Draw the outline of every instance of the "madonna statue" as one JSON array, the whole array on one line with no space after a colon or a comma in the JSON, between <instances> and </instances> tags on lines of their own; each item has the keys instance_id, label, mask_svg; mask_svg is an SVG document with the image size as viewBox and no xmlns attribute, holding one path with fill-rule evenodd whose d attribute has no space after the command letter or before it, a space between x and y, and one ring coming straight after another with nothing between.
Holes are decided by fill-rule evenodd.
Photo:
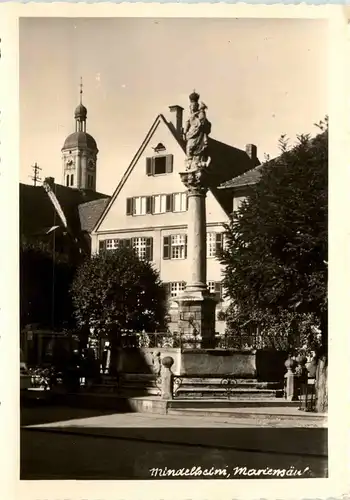
<instances>
[{"instance_id":1,"label":"madonna statue","mask_svg":"<svg viewBox=\"0 0 350 500\"><path fill-rule=\"evenodd\" d=\"M198 102L200 96L195 91L189 96L190 100L190 116L186 123L184 130L186 144L187 166L188 169L197 168L207 165L209 160L208 151L208 136L211 131L211 124L206 117L206 104Z\"/></svg>"}]
</instances>

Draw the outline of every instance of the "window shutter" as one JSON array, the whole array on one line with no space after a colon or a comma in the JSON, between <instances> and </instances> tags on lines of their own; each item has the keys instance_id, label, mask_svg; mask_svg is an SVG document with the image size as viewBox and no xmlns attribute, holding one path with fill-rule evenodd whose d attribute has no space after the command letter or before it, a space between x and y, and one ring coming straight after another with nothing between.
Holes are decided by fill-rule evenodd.
<instances>
[{"instance_id":1,"label":"window shutter","mask_svg":"<svg viewBox=\"0 0 350 500\"><path fill-rule=\"evenodd\" d=\"M173 155L167 155L166 158L166 173L172 173L173 171Z\"/></svg>"},{"instance_id":2,"label":"window shutter","mask_svg":"<svg viewBox=\"0 0 350 500\"><path fill-rule=\"evenodd\" d=\"M223 233L216 233L216 242L215 251L217 256L219 255L222 249Z\"/></svg>"},{"instance_id":3,"label":"window shutter","mask_svg":"<svg viewBox=\"0 0 350 500\"><path fill-rule=\"evenodd\" d=\"M163 259L170 259L170 253L171 245L170 236L164 236L163 241Z\"/></svg>"},{"instance_id":4,"label":"window shutter","mask_svg":"<svg viewBox=\"0 0 350 500\"><path fill-rule=\"evenodd\" d=\"M153 172L152 171L152 159L151 157L147 157L146 160L146 175L151 176Z\"/></svg>"},{"instance_id":5,"label":"window shutter","mask_svg":"<svg viewBox=\"0 0 350 500\"><path fill-rule=\"evenodd\" d=\"M167 195L166 196L166 212L172 212L173 208L173 195L171 194Z\"/></svg>"},{"instance_id":6,"label":"window shutter","mask_svg":"<svg viewBox=\"0 0 350 500\"><path fill-rule=\"evenodd\" d=\"M147 238L146 241L146 259L150 261L154 260L153 259L153 238Z\"/></svg>"},{"instance_id":7,"label":"window shutter","mask_svg":"<svg viewBox=\"0 0 350 500\"><path fill-rule=\"evenodd\" d=\"M151 214L152 212L152 197L150 196L149 195L146 199L146 214Z\"/></svg>"},{"instance_id":8,"label":"window shutter","mask_svg":"<svg viewBox=\"0 0 350 500\"><path fill-rule=\"evenodd\" d=\"M216 294L220 294L220 298L221 296L221 282L215 282L214 287L215 292Z\"/></svg>"},{"instance_id":9,"label":"window shutter","mask_svg":"<svg viewBox=\"0 0 350 500\"><path fill-rule=\"evenodd\" d=\"M167 283L163 283L164 288L165 290L166 298L170 297L171 291L171 283L169 282L165 282Z\"/></svg>"},{"instance_id":10,"label":"window shutter","mask_svg":"<svg viewBox=\"0 0 350 500\"><path fill-rule=\"evenodd\" d=\"M173 193L171 196L172 200L171 201L172 207L172 211L175 211L176 209L176 204L175 199L176 201L176 194L178 193Z\"/></svg>"},{"instance_id":11,"label":"window shutter","mask_svg":"<svg viewBox=\"0 0 350 500\"><path fill-rule=\"evenodd\" d=\"M132 243L132 240L130 239L126 239L124 238L119 240L119 246L122 247L130 248Z\"/></svg>"},{"instance_id":12,"label":"window shutter","mask_svg":"<svg viewBox=\"0 0 350 500\"><path fill-rule=\"evenodd\" d=\"M187 245L188 239L187 235L185 235L185 258L187 258Z\"/></svg>"},{"instance_id":13,"label":"window shutter","mask_svg":"<svg viewBox=\"0 0 350 500\"><path fill-rule=\"evenodd\" d=\"M99 252L103 252L106 248L106 241L104 240L100 241L99 242Z\"/></svg>"},{"instance_id":14,"label":"window shutter","mask_svg":"<svg viewBox=\"0 0 350 500\"><path fill-rule=\"evenodd\" d=\"M127 198L126 203L126 215L132 215L133 213L133 198Z\"/></svg>"}]
</instances>

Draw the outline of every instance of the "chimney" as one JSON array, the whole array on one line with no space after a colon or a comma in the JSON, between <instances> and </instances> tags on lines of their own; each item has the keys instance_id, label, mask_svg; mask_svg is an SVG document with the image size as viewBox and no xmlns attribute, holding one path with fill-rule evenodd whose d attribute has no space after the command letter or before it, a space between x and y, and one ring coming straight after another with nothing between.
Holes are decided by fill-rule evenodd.
<instances>
[{"instance_id":1,"label":"chimney","mask_svg":"<svg viewBox=\"0 0 350 500\"><path fill-rule=\"evenodd\" d=\"M173 115L172 119L172 123L176 131L181 134L183 129L183 113L184 109L181 106L177 105L168 106L170 111Z\"/></svg>"},{"instance_id":2,"label":"chimney","mask_svg":"<svg viewBox=\"0 0 350 500\"><path fill-rule=\"evenodd\" d=\"M246 153L254 163L257 159L257 146L253 144L247 144L245 148Z\"/></svg>"},{"instance_id":3,"label":"chimney","mask_svg":"<svg viewBox=\"0 0 350 500\"><path fill-rule=\"evenodd\" d=\"M52 177L46 177L44 181L45 182L49 185L50 185L51 189L53 187L55 183L55 179Z\"/></svg>"}]
</instances>

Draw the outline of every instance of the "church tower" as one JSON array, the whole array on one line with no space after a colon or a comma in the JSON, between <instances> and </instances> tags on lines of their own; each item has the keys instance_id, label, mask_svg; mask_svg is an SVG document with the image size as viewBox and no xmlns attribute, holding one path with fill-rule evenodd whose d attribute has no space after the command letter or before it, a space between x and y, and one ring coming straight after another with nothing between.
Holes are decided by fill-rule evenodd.
<instances>
[{"instance_id":1,"label":"church tower","mask_svg":"<svg viewBox=\"0 0 350 500\"><path fill-rule=\"evenodd\" d=\"M84 189L96 191L96 165L98 149L95 139L86 132L87 109L82 102L82 95L83 93L81 81L80 88L80 103L75 110L75 132L69 135L65 141L62 150L63 172L63 184L66 186L79 189Z\"/></svg>"}]
</instances>

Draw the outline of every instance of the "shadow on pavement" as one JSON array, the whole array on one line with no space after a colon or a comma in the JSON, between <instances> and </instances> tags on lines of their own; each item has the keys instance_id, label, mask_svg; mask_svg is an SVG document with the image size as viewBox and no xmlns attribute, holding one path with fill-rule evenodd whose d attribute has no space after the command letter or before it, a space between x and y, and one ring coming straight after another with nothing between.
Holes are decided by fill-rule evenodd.
<instances>
[{"instance_id":1,"label":"shadow on pavement","mask_svg":"<svg viewBox=\"0 0 350 500\"><path fill-rule=\"evenodd\" d=\"M36 425L83 418L94 417L104 415L109 415L115 413L115 410L88 409L84 408L51 405L40 400L36 401L32 401L25 405L21 405L20 412L20 426Z\"/></svg>"},{"instance_id":2,"label":"shadow on pavement","mask_svg":"<svg viewBox=\"0 0 350 500\"><path fill-rule=\"evenodd\" d=\"M246 429L224 428L220 429L168 428L119 428L115 429L95 428L93 435L84 435L72 428L68 428L63 432L53 432L49 430L21 430L21 479L195 479L216 478L209 475L174 475L172 471L199 468L199 470L215 468L226 469L230 475L229 478L250 479L256 478L263 479L296 477L305 478L327 477L328 471L327 446L327 431L323 429L272 429L252 428ZM297 471L301 471L300 476L290 476ZM248 473L251 468L255 470L255 474Z\"/></svg>"}]
</instances>

